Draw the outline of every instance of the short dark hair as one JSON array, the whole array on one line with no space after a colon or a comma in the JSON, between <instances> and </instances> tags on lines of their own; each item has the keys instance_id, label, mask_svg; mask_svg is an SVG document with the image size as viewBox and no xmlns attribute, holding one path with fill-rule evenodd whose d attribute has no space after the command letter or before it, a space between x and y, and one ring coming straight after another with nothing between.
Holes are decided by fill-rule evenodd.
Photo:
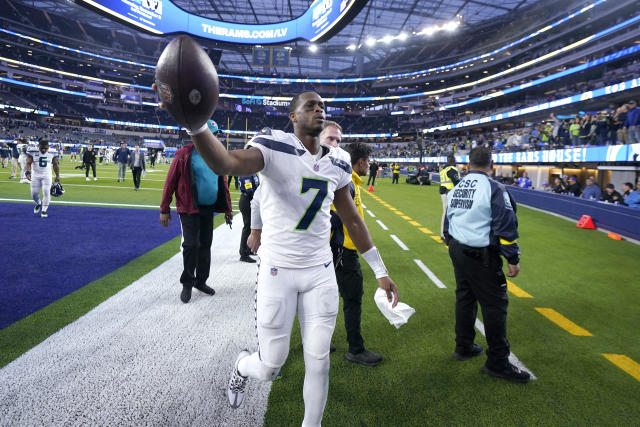
<instances>
[{"instance_id":1,"label":"short dark hair","mask_svg":"<svg viewBox=\"0 0 640 427\"><path fill-rule=\"evenodd\" d=\"M491 149L487 147L481 146L472 149L469 154L469 161L470 165L483 168L488 167L491 163L492 158L491 154Z\"/></svg>"},{"instance_id":2,"label":"short dark hair","mask_svg":"<svg viewBox=\"0 0 640 427\"><path fill-rule=\"evenodd\" d=\"M456 160L454 155L450 155L448 156L447 157L447 165L454 165L456 164Z\"/></svg>"},{"instance_id":3,"label":"short dark hair","mask_svg":"<svg viewBox=\"0 0 640 427\"><path fill-rule=\"evenodd\" d=\"M351 143L344 149L350 154L351 160L352 165L356 164L358 160L363 159L369 158L373 149L371 146L365 143Z\"/></svg>"},{"instance_id":4,"label":"short dark hair","mask_svg":"<svg viewBox=\"0 0 640 427\"><path fill-rule=\"evenodd\" d=\"M38 139L38 144L41 145L49 145L49 140L47 138L43 137L42 137Z\"/></svg>"},{"instance_id":5,"label":"short dark hair","mask_svg":"<svg viewBox=\"0 0 640 427\"><path fill-rule=\"evenodd\" d=\"M624 185L629 187L632 188L635 186L630 182L625 182Z\"/></svg>"},{"instance_id":6,"label":"short dark hair","mask_svg":"<svg viewBox=\"0 0 640 427\"><path fill-rule=\"evenodd\" d=\"M307 90L294 95L290 103L289 108L289 112L291 113L295 112L296 109L300 98L302 94L309 93L316 93L316 92L309 90Z\"/></svg>"}]
</instances>

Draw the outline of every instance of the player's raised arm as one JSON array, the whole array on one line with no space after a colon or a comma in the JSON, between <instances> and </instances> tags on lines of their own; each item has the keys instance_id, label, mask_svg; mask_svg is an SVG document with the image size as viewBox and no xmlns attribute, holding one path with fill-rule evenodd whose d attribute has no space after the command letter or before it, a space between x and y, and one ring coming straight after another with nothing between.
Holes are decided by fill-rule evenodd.
<instances>
[{"instance_id":1,"label":"player's raised arm","mask_svg":"<svg viewBox=\"0 0 640 427\"><path fill-rule=\"evenodd\" d=\"M260 171L264 168L264 161L263 156L259 149L255 148L251 148L246 150L233 150L228 152L223 145L207 127L200 133L190 132L191 138L198 152L212 170L218 175L250 176Z\"/></svg>"},{"instance_id":2,"label":"player's raised arm","mask_svg":"<svg viewBox=\"0 0 640 427\"><path fill-rule=\"evenodd\" d=\"M211 169L218 175L252 175L264 168L264 160L260 150L243 150L236 152L227 152L222 143L216 138L208 127L208 121L216 109L219 93L219 83L217 73L213 64L204 50L191 38L183 35L175 38L166 46L157 63L155 81L152 87L159 97L159 106L167 111L190 135L197 151Z\"/></svg>"},{"instance_id":3,"label":"player's raised arm","mask_svg":"<svg viewBox=\"0 0 640 427\"><path fill-rule=\"evenodd\" d=\"M386 291L388 300L392 302L392 307L396 306L399 299L397 286L389 276L385 266L376 247L374 245L368 230L364 221L360 216L350 195L348 185L334 192L334 205L355 246L373 270L380 287Z\"/></svg>"}]
</instances>

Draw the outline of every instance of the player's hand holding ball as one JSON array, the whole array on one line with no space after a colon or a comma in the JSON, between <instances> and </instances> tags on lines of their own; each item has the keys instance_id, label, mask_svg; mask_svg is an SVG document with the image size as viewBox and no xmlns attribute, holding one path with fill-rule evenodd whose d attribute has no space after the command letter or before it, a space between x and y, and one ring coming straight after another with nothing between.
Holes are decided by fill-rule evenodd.
<instances>
[{"instance_id":1,"label":"player's hand holding ball","mask_svg":"<svg viewBox=\"0 0 640 427\"><path fill-rule=\"evenodd\" d=\"M152 86L159 97L159 106L164 109L183 127L193 135L207 130L207 122L213 114L217 105L219 93L219 84L216 69L205 51L191 38L185 35L181 35L172 40L166 47L159 58L156 68L155 82Z\"/></svg>"}]
</instances>

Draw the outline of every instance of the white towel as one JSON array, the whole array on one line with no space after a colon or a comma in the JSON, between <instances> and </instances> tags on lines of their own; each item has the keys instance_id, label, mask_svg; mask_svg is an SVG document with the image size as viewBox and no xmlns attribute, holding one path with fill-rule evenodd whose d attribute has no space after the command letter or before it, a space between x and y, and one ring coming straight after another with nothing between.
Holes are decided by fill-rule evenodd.
<instances>
[{"instance_id":1,"label":"white towel","mask_svg":"<svg viewBox=\"0 0 640 427\"><path fill-rule=\"evenodd\" d=\"M392 325L398 328L407 322L410 317L415 313L416 310L404 303L399 302L395 308L392 308L392 303L388 301L386 292L382 289L378 288L374 296L376 304L381 312L389 321Z\"/></svg>"}]
</instances>

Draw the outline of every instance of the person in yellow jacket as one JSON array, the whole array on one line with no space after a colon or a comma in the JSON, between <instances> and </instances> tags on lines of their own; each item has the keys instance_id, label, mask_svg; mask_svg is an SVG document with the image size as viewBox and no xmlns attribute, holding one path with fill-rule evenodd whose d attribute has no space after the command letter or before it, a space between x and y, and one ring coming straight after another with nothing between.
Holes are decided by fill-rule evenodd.
<instances>
[{"instance_id":1,"label":"person in yellow jacket","mask_svg":"<svg viewBox=\"0 0 640 427\"><path fill-rule=\"evenodd\" d=\"M447 164L440 171L440 192L443 209L441 220L440 236L444 241L444 223L447 207L447 194L460 180L460 175L455 165L456 163L455 158L452 154L447 157Z\"/></svg>"},{"instance_id":2,"label":"person in yellow jacket","mask_svg":"<svg viewBox=\"0 0 640 427\"><path fill-rule=\"evenodd\" d=\"M399 183L400 165L396 163L395 163L392 168L393 170L393 176L392 183L394 183L398 184Z\"/></svg>"},{"instance_id":3,"label":"person in yellow jacket","mask_svg":"<svg viewBox=\"0 0 640 427\"><path fill-rule=\"evenodd\" d=\"M331 216L332 235L330 240L339 292L343 300L343 308L345 325L349 349L344 358L349 361L367 366L376 366L383 360L382 356L365 348L363 338L361 334L361 315L362 297L364 293L362 273L357 250L340 218L332 207ZM350 185L350 192L360 216L364 218L359 185L363 184L362 176L366 176L369 165L369 157L372 151L372 147L364 143L353 143L344 148L350 154L352 169L352 181Z\"/></svg>"}]
</instances>

